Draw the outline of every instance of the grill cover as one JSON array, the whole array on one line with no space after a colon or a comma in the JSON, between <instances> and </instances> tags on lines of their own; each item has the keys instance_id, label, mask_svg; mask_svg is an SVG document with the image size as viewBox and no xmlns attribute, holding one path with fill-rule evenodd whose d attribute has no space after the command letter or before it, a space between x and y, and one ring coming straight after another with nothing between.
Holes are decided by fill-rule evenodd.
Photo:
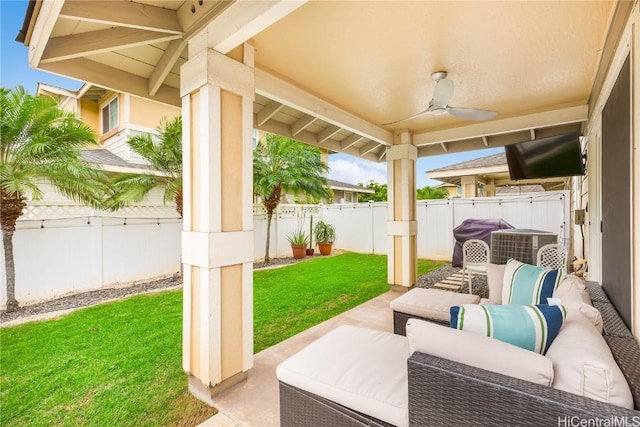
<instances>
[{"instance_id":1,"label":"grill cover","mask_svg":"<svg viewBox=\"0 0 640 427\"><path fill-rule=\"evenodd\" d=\"M467 219L454 229L453 233L455 241L454 250L452 258L452 267L462 267L463 262L462 247L463 243L470 239L479 239L485 241L490 247L491 243L491 232L503 229L513 229L514 227L502 219Z\"/></svg>"}]
</instances>

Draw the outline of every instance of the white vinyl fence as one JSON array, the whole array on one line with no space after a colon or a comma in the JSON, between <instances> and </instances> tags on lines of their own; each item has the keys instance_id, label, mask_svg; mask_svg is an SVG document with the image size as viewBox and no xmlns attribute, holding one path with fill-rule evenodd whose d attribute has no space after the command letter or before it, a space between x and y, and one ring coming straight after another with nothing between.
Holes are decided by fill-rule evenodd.
<instances>
[{"instance_id":1,"label":"white vinyl fence","mask_svg":"<svg viewBox=\"0 0 640 427\"><path fill-rule=\"evenodd\" d=\"M160 191L144 203L112 213L95 211L62 199L44 202L30 202L25 214L19 219L13 241L16 273L16 297L21 302L50 298L69 293L168 276L180 271L180 244L181 222L173 206L163 206ZM535 229L557 233L560 243L569 244L569 192L549 192L523 196L419 201L417 205L418 233L418 257L447 260L451 258L454 242L452 230L464 220L470 218L502 218L517 228ZM364 253L387 254L387 203L363 203L358 204L306 205L281 205L272 219L270 257L292 256L286 236L299 227L308 232L312 214L314 222L322 220L335 225L337 238L335 245L337 249ZM258 204L254 209L254 252L256 260L264 257L266 238L266 213ZM0 278L0 305L6 304L6 276L2 262Z\"/></svg>"},{"instance_id":2,"label":"white vinyl fence","mask_svg":"<svg viewBox=\"0 0 640 427\"><path fill-rule=\"evenodd\" d=\"M147 206L141 205L120 210L116 213L95 211L90 208L63 201L49 202L30 202L23 216L18 220L13 238L16 287L16 298L21 302L50 298L73 292L78 292L121 283L128 283L172 275L180 271L180 235L182 223L174 207L158 205ZM6 275L3 261L1 265L0 286L0 304L6 304ZM0 254L4 255L0 246Z\"/></svg>"},{"instance_id":3,"label":"white vinyl fence","mask_svg":"<svg viewBox=\"0 0 640 427\"><path fill-rule=\"evenodd\" d=\"M563 191L522 195L465 199L446 199L417 201L418 238L418 254L420 258L449 260L452 256L454 244L453 229L467 219L501 218L516 228L546 231L557 234L559 242L569 246L569 192ZM334 245L337 249L364 253L387 254L387 203L374 203L315 205L281 205L272 220L270 252L271 257L291 256L291 248L285 237L299 226L308 232L311 215L314 221L323 220L336 226L336 241ZM254 211L255 245L255 259L263 258L265 253L266 215L260 206L255 206Z\"/></svg>"}]
</instances>

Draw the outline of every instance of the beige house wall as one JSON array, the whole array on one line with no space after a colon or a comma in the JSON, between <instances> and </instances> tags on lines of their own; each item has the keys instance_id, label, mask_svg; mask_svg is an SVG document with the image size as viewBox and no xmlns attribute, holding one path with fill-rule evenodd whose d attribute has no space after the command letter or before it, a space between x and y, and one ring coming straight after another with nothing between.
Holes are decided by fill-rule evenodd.
<instances>
[{"instance_id":1,"label":"beige house wall","mask_svg":"<svg viewBox=\"0 0 640 427\"><path fill-rule=\"evenodd\" d=\"M140 98L133 96L129 96L130 108L130 123L136 125L152 128L158 127L161 119L167 117L165 118L171 119L181 114L180 108Z\"/></svg>"},{"instance_id":2,"label":"beige house wall","mask_svg":"<svg viewBox=\"0 0 640 427\"><path fill-rule=\"evenodd\" d=\"M100 133L100 119L99 108L98 103L86 100L80 100L80 117L84 123L88 125L98 134Z\"/></svg>"}]
</instances>

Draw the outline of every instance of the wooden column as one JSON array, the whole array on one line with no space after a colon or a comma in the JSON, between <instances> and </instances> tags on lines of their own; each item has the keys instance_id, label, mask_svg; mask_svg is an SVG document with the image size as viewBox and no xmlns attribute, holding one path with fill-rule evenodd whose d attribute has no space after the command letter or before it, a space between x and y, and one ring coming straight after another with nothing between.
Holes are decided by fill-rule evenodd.
<instances>
[{"instance_id":1,"label":"wooden column","mask_svg":"<svg viewBox=\"0 0 640 427\"><path fill-rule=\"evenodd\" d=\"M205 36L189 43L189 61L181 68L181 87L183 126L183 142L184 211L182 241L182 256L184 276L183 369L189 374L189 389L197 397L211 405L213 396L245 378L253 363L253 269L252 162L252 120L254 88L253 47L245 44L228 56L207 47Z\"/></svg>"},{"instance_id":2,"label":"wooden column","mask_svg":"<svg viewBox=\"0 0 640 427\"><path fill-rule=\"evenodd\" d=\"M417 239L416 202L416 183L415 170L417 155L417 149L412 143L412 135L408 132L402 132L395 136L394 145L387 150L388 190L388 282L393 289L406 291L415 285L417 278Z\"/></svg>"}]
</instances>

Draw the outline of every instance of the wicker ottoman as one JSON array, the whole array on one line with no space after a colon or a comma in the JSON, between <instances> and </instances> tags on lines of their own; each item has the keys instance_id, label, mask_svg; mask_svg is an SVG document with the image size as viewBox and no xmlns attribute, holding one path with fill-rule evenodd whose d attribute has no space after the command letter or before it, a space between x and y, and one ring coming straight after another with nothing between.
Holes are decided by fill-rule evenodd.
<instances>
[{"instance_id":1,"label":"wicker ottoman","mask_svg":"<svg viewBox=\"0 0 640 427\"><path fill-rule=\"evenodd\" d=\"M450 307L455 305L466 304L476 304L480 302L480 297L476 295L459 293L436 289L432 289L414 288L403 295L397 298L390 303L394 316L394 334L406 335L406 323L409 318L416 318L449 326L450 312Z\"/></svg>"}]
</instances>

